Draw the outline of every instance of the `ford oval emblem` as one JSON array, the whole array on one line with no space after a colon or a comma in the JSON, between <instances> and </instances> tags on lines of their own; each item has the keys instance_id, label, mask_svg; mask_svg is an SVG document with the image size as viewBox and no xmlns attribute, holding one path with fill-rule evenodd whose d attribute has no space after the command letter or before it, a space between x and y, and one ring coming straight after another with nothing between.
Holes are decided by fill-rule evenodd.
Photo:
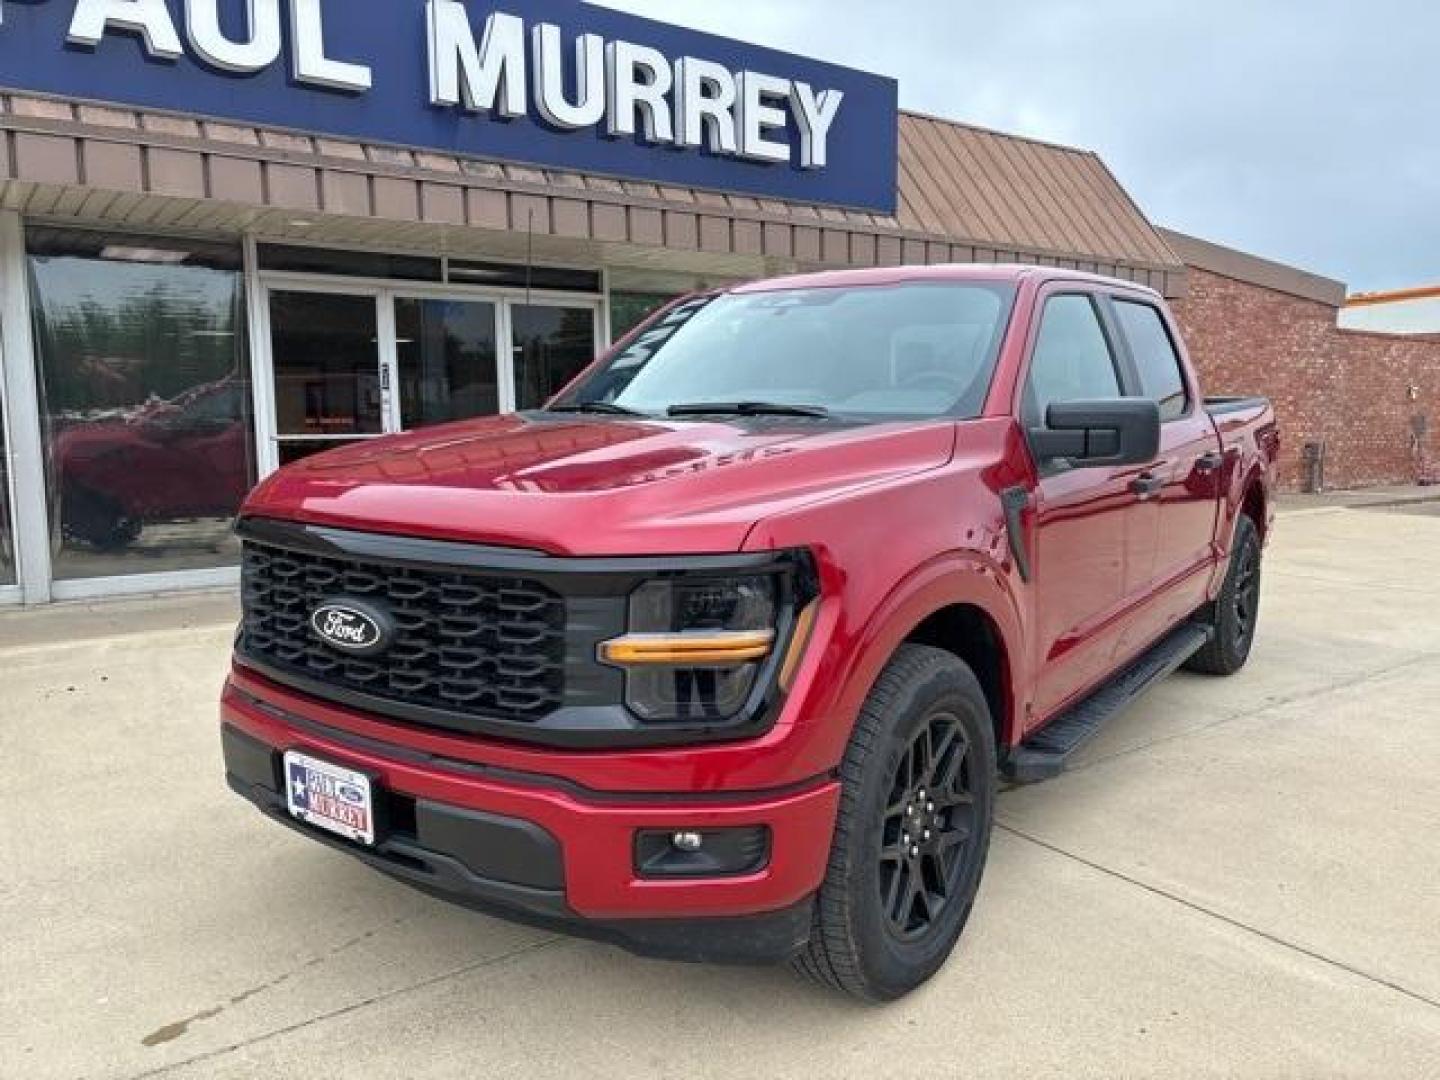
<instances>
[{"instance_id":1,"label":"ford oval emblem","mask_svg":"<svg viewBox=\"0 0 1440 1080\"><path fill-rule=\"evenodd\" d=\"M384 652L390 646L393 635L393 624L387 614L376 607L356 601L338 600L322 604L313 611L310 621L314 634L332 648L351 655L370 656Z\"/></svg>"}]
</instances>

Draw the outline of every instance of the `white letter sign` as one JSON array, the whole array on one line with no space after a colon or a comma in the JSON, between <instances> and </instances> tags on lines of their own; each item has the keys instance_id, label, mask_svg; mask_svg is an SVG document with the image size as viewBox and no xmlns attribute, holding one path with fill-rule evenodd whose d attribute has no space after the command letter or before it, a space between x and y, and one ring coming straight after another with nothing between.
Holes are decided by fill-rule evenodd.
<instances>
[{"instance_id":1,"label":"white letter sign","mask_svg":"<svg viewBox=\"0 0 1440 1080\"><path fill-rule=\"evenodd\" d=\"M499 117L514 119L526 115L527 67L524 24L518 17L495 12L487 20L483 40L478 49L464 5L456 0L428 0L428 25L431 42L430 59L431 104L462 106L471 111L490 111Z\"/></svg>"},{"instance_id":2,"label":"white letter sign","mask_svg":"<svg viewBox=\"0 0 1440 1080\"><path fill-rule=\"evenodd\" d=\"M141 35L147 52L154 57L177 61L183 54L181 42L164 0L78 0L68 34L69 42L92 48L97 48L107 29L113 27Z\"/></svg>"},{"instance_id":3,"label":"white letter sign","mask_svg":"<svg viewBox=\"0 0 1440 1080\"><path fill-rule=\"evenodd\" d=\"M325 51L321 0L291 0L291 21L294 55L294 74L297 81L347 91L365 91L370 89L373 81L371 69L367 66L336 61L326 56Z\"/></svg>"},{"instance_id":4,"label":"white letter sign","mask_svg":"<svg viewBox=\"0 0 1440 1080\"><path fill-rule=\"evenodd\" d=\"M255 73L263 70L279 59L282 47L280 0L247 0L249 38L245 41L234 41L225 35L220 25L219 0L187 0L187 32L192 48L205 61L218 68L239 73Z\"/></svg>"}]
</instances>

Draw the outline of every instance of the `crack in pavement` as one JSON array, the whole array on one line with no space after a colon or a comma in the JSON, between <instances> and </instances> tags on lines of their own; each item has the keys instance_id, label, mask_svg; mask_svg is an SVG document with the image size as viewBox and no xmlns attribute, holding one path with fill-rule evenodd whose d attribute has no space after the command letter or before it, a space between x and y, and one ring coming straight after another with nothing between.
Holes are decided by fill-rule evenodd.
<instances>
[{"instance_id":1,"label":"crack in pavement","mask_svg":"<svg viewBox=\"0 0 1440 1080\"><path fill-rule=\"evenodd\" d=\"M462 966L403 987L399 987L324 1013L185 1059L129 1076L125 1080L145 1080L170 1074L197 1064L218 1059L233 1053L304 1029L308 1027L342 1017L486 968L497 966L570 940L558 935L540 939L504 953Z\"/></svg>"},{"instance_id":2,"label":"crack in pavement","mask_svg":"<svg viewBox=\"0 0 1440 1080\"><path fill-rule=\"evenodd\" d=\"M995 828L1078 864L1256 937L1365 981L1400 994L1418 1003L1440 1011L1440 1002L1382 976L1374 974L1250 924L1175 893L1089 859L1048 842L1013 826L997 820Z\"/></svg>"},{"instance_id":3,"label":"crack in pavement","mask_svg":"<svg viewBox=\"0 0 1440 1080\"><path fill-rule=\"evenodd\" d=\"M341 943L270 980L233 995L225 1002L162 1026L141 1039L142 1046L155 1047L182 1037L192 1025L212 1018L257 996L281 986L296 977L317 968L345 952L413 919L415 916L399 916Z\"/></svg>"}]
</instances>

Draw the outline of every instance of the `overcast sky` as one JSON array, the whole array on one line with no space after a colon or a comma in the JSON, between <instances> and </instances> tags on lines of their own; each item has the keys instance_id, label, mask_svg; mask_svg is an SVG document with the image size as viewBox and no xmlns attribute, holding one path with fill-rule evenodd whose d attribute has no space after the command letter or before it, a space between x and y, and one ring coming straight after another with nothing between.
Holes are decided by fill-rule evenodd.
<instances>
[{"instance_id":1,"label":"overcast sky","mask_svg":"<svg viewBox=\"0 0 1440 1080\"><path fill-rule=\"evenodd\" d=\"M1440 5L1430 0L914 0L603 0L609 6L897 77L903 107L1098 151L1155 222L1345 280L1357 291L1440 281Z\"/></svg>"}]
</instances>

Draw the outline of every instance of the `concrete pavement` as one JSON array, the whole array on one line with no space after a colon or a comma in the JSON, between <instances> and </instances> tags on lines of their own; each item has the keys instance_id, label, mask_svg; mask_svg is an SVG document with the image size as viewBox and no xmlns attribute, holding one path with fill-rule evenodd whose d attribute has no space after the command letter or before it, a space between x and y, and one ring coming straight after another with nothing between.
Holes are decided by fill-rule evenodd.
<instances>
[{"instance_id":1,"label":"concrete pavement","mask_svg":"<svg viewBox=\"0 0 1440 1080\"><path fill-rule=\"evenodd\" d=\"M1428 1078L1440 1075L1440 693L1440 517L1329 507L1284 514L1267 568L1264 626L1252 667L1233 681L1179 675L1096 740L1079 769L1056 782L1003 795L1000 830L976 914L953 962L929 988L892 1007L870 1010L824 994L782 972L672 966L484 918L426 899L265 822L223 787L213 713L235 615L228 596L140 602L0 616L0 926L0 1077L223 1078L260 1076L491 1077L1199 1076Z\"/></svg>"}]
</instances>

